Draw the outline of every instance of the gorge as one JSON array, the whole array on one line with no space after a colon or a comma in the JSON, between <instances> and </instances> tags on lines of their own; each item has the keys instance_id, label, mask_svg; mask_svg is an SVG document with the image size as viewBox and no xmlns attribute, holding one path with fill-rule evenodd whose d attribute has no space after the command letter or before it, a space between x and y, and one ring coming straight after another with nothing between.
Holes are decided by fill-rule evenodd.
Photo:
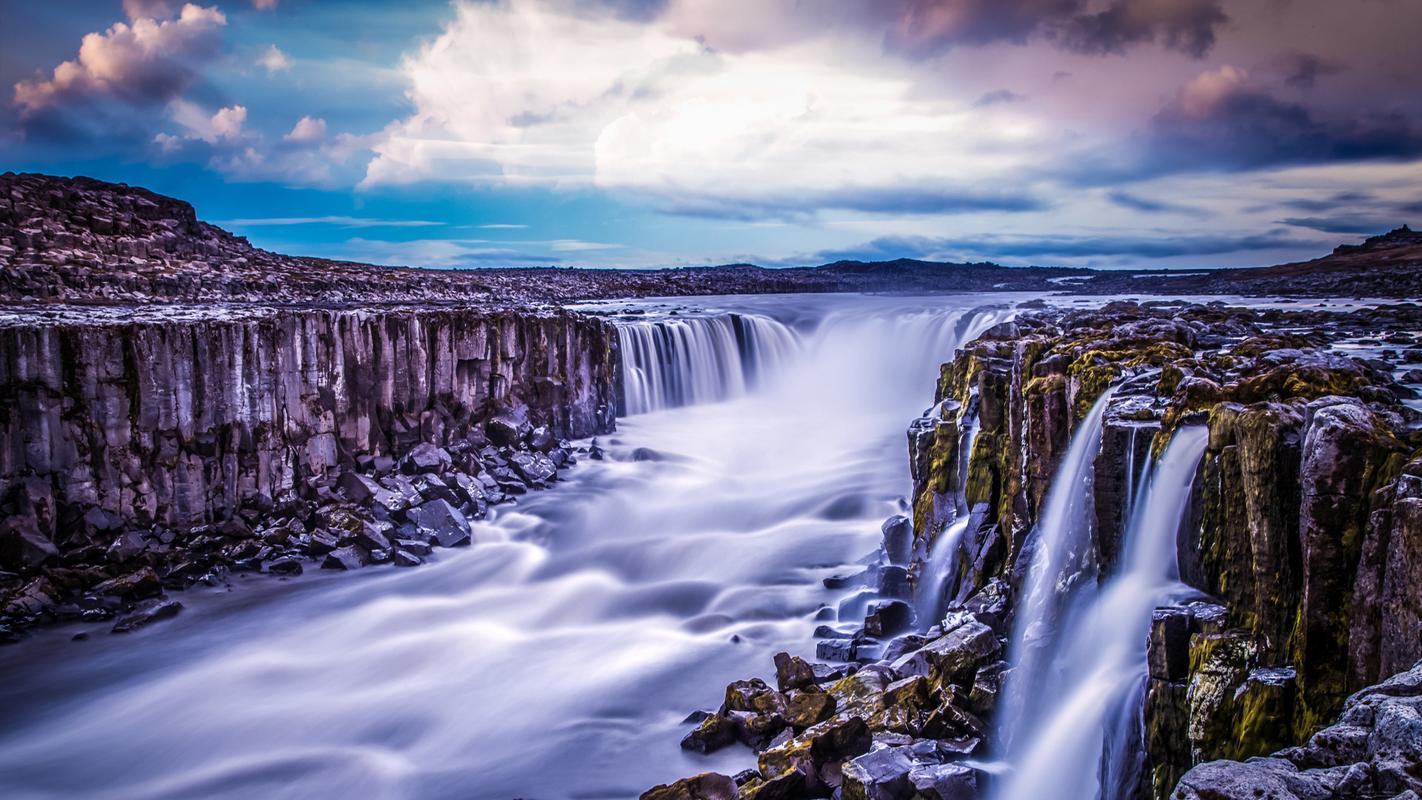
<instances>
[{"instance_id":1,"label":"gorge","mask_svg":"<svg viewBox=\"0 0 1422 800\"><path fill-rule=\"evenodd\" d=\"M0 794L10 797L773 798L1199 798L1409 798L1422 791L1422 310L1405 296L1346 302L1267 296L1169 298L1137 285L1132 302L1042 291L1050 276L1021 272L1022 291L967 291L942 264L937 293L677 291L677 275L581 277L498 302L469 288L508 276L440 273L413 294L377 302L389 274L353 264L329 272L248 247L167 198L79 183L0 206L9 295L0 313L0 638L18 640L0 651ZM239 258L219 299L188 269ZM70 271L137 258L143 268L64 283ZM243 269L298 272L273 297ZM312 287L341 294L327 303L294 292Z\"/></svg>"}]
</instances>

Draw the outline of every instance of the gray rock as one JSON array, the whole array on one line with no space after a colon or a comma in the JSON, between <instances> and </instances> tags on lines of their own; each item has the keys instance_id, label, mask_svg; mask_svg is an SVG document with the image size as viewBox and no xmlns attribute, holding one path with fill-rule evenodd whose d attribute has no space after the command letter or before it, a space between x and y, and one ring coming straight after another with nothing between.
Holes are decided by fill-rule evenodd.
<instances>
[{"instance_id":1,"label":"gray rock","mask_svg":"<svg viewBox=\"0 0 1422 800\"><path fill-rule=\"evenodd\" d=\"M322 569L347 570L357 569L366 565L369 561L367 554L359 548L354 546L347 546L338 548L328 553L322 563Z\"/></svg>"},{"instance_id":2,"label":"gray rock","mask_svg":"<svg viewBox=\"0 0 1422 800\"><path fill-rule=\"evenodd\" d=\"M453 547L471 544L472 535L471 528L466 518L459 510L443 500L433 500L420 505L409 512L410 521L424 534L428 535L444 547Z\"/></svg>"},{"instance_id":3,"label":"gray rock","mask_svg":"<svg viewBox=\"0 0 1422 800\"><path fill-rule=\"evenodd\" d=\"M112 633L126 633L151 624L158 621L176 616L183 608L182 604L178 601L165 598L156 598L140 604L131 611L118 619L112 629Z\"/></svg>"}]
</instances>

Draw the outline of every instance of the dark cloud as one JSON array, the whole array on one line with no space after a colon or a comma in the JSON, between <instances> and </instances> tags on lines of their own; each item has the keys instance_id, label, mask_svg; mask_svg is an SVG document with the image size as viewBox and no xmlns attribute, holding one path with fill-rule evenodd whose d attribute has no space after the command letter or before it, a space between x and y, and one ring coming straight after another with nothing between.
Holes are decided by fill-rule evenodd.
<instances>
[{"instance_id":1,"label":"dark cloud","mask_svg":"<svg viewBox=\"0 0 1422 800\"><path fill-rule=\"evenodd\" d=\"M1215 256L1232 253L1312 247L1312 243L1294 238L1281 230L1262 234L1243 236L1190 235L1153 238L1146 236L1094 236L1056 235L1029 237L982 236L969 239L895 236L878 238L852 248L823 251L815 255L815 259L827 262L839 260L889 260L897 258L922 258L938 260L997 259L1048 261L1055 259L1090 259L1094 258L1159 259L1195 256Z\"/></svg>"},{"instance_id":2,"label":"dark cloud","mask_svg":"<svg viewBox=\"0 0 1422 800\"><path fill-rule=\"evenodd\" d=\"M981 108L999 104L1016 102L1024 99L1022 95L1006 89L997 89L984 94L974 103L974 107Z\"/></svg>"},{"instance_id":3,"label":"dark cloud","mask_svg":"<svg viewBox=\"0 0 1422 800\"><path fill-rule=\"evenodd\" d=\"M1405 160L1422 156L1422 131L1400 113L1356 114L1344 119L1322 117L1305 105L1276 98L1264 88L1245 82L1242 73L1227 67L1198 77L1152 119L1146 138L1144 173L1220 170L1238 171L1277 166L1375 160Z\"/></svg>"},{"instance_id":4,"label":"dark cloud","mask_svg":"<svg viewBox=\"0 0 1422 800\"><path fill-rule=\"evenodd\" d=\"M1101 12L1077 14L1060 22L1057 33L1062 43L1070 49L1085 53L1102 54L1124 52L1129 46L1158 40L1167 47L1200 58L1212 48L1216 39L1216 29L1229 20L1218 0L1117 0Z\"/></svg>"},{"instance_id":5,"label":"dark cloud","mask_svg":"<svg viewBox=\"0 0 1422 800\"><path fill-rule=\"evenodd\" d=\"M1351 191L1344 191L1320 198L1295 198L1279 203L1284 207L1304 212L1315 213L1331 211L1341 207L1355 207L1362 204L1369 204L1374 202L1374 196L1365 192Z\"/></svg>"},{"instance_id":6,"label":"dark cloud","mask_svg":"<svg viewBox=\"0 0 1422 800\"><path fill-rule=\"evenodd\" d=\"M659 211L676 215L748 221L771 219L801 219L822 210L836 210L891 214L957 214L987 212L1028 212L1045 210L1049 204L1032 193L985 191L944 187L903 187L891 189L878 188L846 189L750 199L732 199L679 195L674 198L656 198Z\"/></svg>"},{"instance_id":7,"label":"dark cloud","mask_svg":"<svg viewBox=\"0 0 1422 800\"><path fill-rule=\"evenodd\" d=\"M1284 218L1280 223L1333 234L1352 234L1371 235L1384 233L1397 227L1403 222L1398 219L1364 215L1340 215L1327 217Z\"/></svg>"},{"instance_id":8,"label":"dark cloud","mask_svg":"<svg viewBox=\"0 0 1422 800\"><path fill-rule=\"evenodd\" d=\"M1114 0L1100 11L1085 0L891 0L871 6L888 17L887 47L914 58L930 57L956 46L992 44L1002 42L1022 44L1039 35L1068 50L1091 54L1121 53L1131 46L1153 42L1200 58L1214 46L1217 29L1229 21L1219 0Z\"/></svg>"},{"instance_id":9,"label":"dark cloud","mask_svg":"<svg viewBox=\"0 0 1422 800\"><path fill-rule=\"evenodd\" d=\"M1113 190L1106 195L1109 201L1116 205L1133 210L1149 213L1174 213L1198 216L1205 214L1203 210L1191 206L1141 197L1121 190Z\"/></svg>"},{"instance_id":10,"label":"dark cloud","mask_svg":"<svg viewBox=\"0 0 1422 800\"><path fill-rule=\"evenodd\" d=\"M1278 60L1277 66L1282 74L1284 84L1296 88L1305 89L1312 88L1321 77L1337 74L1343 71L1342 65L1338 62L1312 54L1295 52L1283 55Z\"/></svg>"}]
</instances>

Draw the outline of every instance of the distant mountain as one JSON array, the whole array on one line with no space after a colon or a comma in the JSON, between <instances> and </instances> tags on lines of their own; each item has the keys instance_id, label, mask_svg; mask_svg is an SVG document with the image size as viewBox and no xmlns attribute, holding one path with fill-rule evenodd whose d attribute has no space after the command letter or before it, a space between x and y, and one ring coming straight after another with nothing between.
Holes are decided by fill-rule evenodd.
<instances>
[{"instance_id":1,"label":"distant mountain","mask_svg":"<svg viewBox=\"0 0 1422 800\"><path fill-rule=\"evenodd\" d=\"M596 299L721 294L861 291L865 292L1066 291L1091 293L1290 294L1411 297L1422 296L1422 236L1405 228L1309 262L1260 269L1195 272L1121 272L1049 267L1012 268L990 263L942 263L904 259L880 262L840 261L816 267L767 269L748 264L647 270L547 268L439 269L382 266L284 255L254 247L248 240L198 219L191 204L143 189L86 178L7 173L0 175L0 302L146 303L151 302L244 302L300 304L477 303L502 305L576 302Z\"/></svg>"}]
</instances>

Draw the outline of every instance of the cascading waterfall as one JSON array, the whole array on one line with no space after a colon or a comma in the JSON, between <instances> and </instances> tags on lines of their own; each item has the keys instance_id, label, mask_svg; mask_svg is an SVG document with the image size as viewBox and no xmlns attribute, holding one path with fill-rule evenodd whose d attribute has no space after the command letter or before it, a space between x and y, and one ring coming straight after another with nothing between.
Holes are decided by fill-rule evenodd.
<instances>
[{"instance_id":1,"label":"cascading waterfall","mask_svg":"<svg viewBox=\"0 0 1422 800\"><path fill-rule=\"evenodd\" d=\"M960 484L957 488L954 500L956 517L949 527L940 532L930 549L927 560L924 565L915 603L915 612L920 629L926 629L941 620L944 612L945 591L948 577L956 572L960 543L969 521L966 499L966 475L971 453L980 425L976 412L970 415L969 426L960 440L959 465Z\"/></svg>"},{"instance_id":2,"label":"cascading waterfall","mask_svg":"<svg viewBox=\"0 0 1422 800\"><path fill-rule=\"evenodd\" d=\"M797 345L793 332L780 322L765 316L729 313L716 315L642 320L617 323L621 353L621 414L640 414L667 408L718 401L741 395L781 369Z\"/></svg>"},{"instance_id":3,"label":"cascading waterfall","mask_svg":"<svg viewBox=\"0 0 1422 800\"><path fill-rule=\"evenodd\" d=\"M1031 560L1015 619L1011 651L1015 667L1007 685L999 716L998 739L1008 747L1014 742L1019 722L1031 715L1036 693L1042 686L1041 676L1052 648L1050 639L1069 597L1058 584L1090 545L1092 524L1091 489L1094 474L1093 465L1101 445L1105 411L1116 389L1112 386L1099 397L1072 436L1068 449L1050 484L1040 518L1033 536Z\"/></svg>"},{"instance_id":4,"label":"cascading waterfall","mask_svg":"<svg viewBox=\"0 0 1422 800\"><path fill-rule=\"evenodd\" d=\"M1061 648L1050 684L1064 689L1023 721L1022 731L1032 734L1009 757L1014 767L996 794L998 800L1026 800L1046 797L1122 799L1136 783L1139 767L1139 714L1147 672L1146 643L1152 610L1194 594L1177 580L1176 538L1188 508L1195 475L1207 442L1207 430L1200 426L1179 429L1152 472L1145 492L1128 526L1121 573L1110 581L1058 638Z\"/></svg>"}]
</instances>

